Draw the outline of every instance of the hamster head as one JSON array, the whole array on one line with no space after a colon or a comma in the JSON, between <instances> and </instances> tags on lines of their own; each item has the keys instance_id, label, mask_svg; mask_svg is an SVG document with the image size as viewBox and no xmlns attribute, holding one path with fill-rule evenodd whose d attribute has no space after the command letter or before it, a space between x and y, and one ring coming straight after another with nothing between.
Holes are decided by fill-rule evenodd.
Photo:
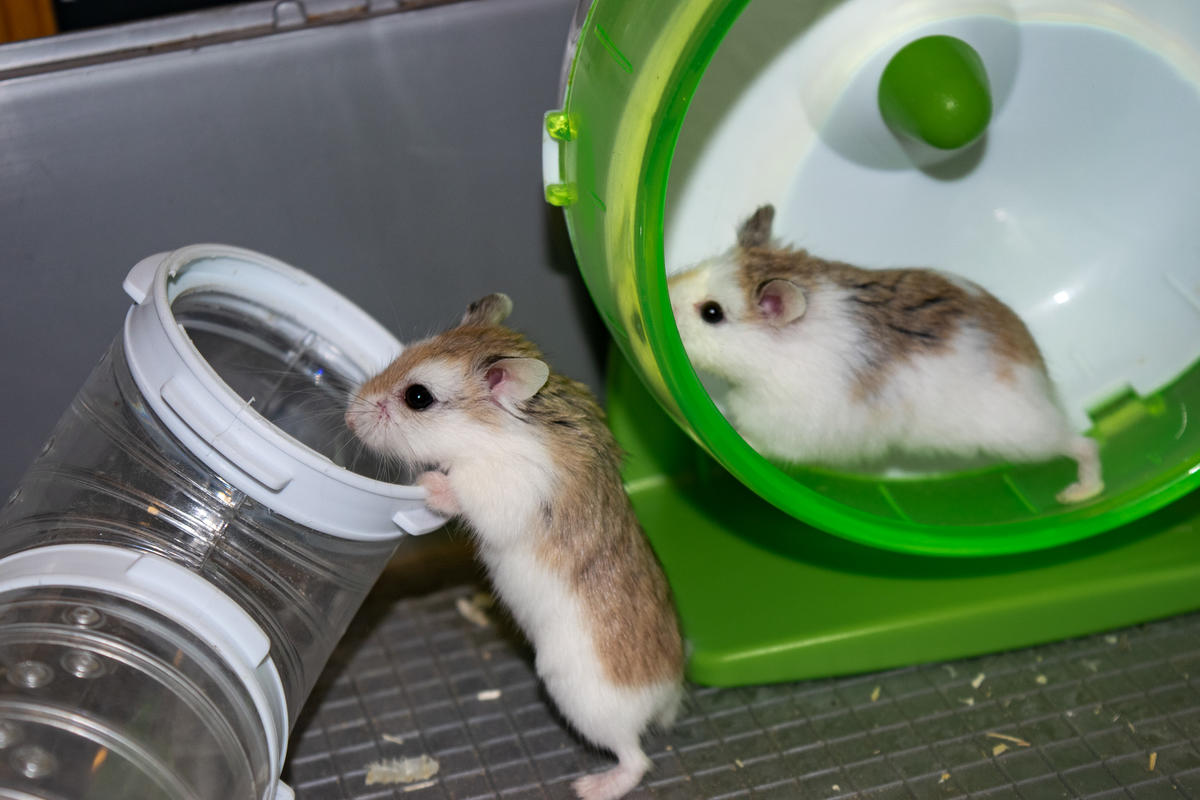
<instances>
[{"instance_id":1,"label":"hamster head","mask_svg":"<svg viewBox=\"0 0 1200 800\"><path fill-rule=\"evenodd\" d=\"M520 334L499 325L511 310L511 301L504 295L495 293L471 305L459 326L439 335L411 344L383 371L366 381L352 398L344 417L350 429L367 447L405 462L444 468L461 459L479 455L523 417L523 403L537 393L549 378L549 369L535 345Z\"/></svg>"},{"instance_id":2,"label":"hamster head","mask_svg":"<svg viewBox=\"0 0 1200 800\"><path fill-rule=\"evenodd\" d=\"M751 323L750 308L737 280L738 264L736 251L707 260L668 279L668 288L673 312L683 345L694 367L733 380L726 363L730 346Z\"/></svg>"},{"instance_id":3,"label":"hamster head","mask_svg":"<svg viewBox=\"0 0 1200 800\"><path fill-rule=\"evenodd\" d=\"M807 307L805 294L794 282L780 278L760 281L743 268L748 250L769 247L774 209L770 205L759 208L740 228L736 246L723 255L708 260L668 278L668 288L673 311L682 342L694 367L736 383L746 375L761 374L760 362L769 355L770 340L783 328L803 316Z\"/></svg>"}]
</instances>

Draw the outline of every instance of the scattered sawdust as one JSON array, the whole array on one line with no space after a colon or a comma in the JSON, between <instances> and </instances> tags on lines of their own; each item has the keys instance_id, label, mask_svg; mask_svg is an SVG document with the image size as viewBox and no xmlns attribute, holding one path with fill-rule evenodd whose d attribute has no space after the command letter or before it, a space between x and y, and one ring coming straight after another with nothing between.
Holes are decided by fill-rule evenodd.
<instances>
[{"instance_id":1,"label":"scattered sawdust","mask_svg":"<svg viewBox=\"0 0 1200 800\"><path fill-rule=\"evenodd\" d=\"M881 692L881 686L876 685L871 692L870 699L872 703L877 702L880 696Z\"/></svg>"},{"instance_id":2,"label":"scattered sawdust","mask_svg":"<svg viewBox=\"0 0 1200 800\"><path fill-rule=\"evenodd\" d=\"M478 701L493 701L499 699L503 693L498 689L479 691L476 696Z\"/></svg>"},{"instance_id":3,"label":"scattered sawdust","mask_svg":"<svg viewBox=\"0 0 1200 800\"><path fill-rule=\"evenodd\" d=\"M402 745L405 740L401 737L390 734L382 734L381 738L385 741L397 745Z\"/></svg>"},{"instance_id":4,"label":"scattered sawdust","mask_svg":"<svg viewBox=\"0 0 1200 800\"><path fill-rule=\"evenodd\" d=\"M992 752L993 756L998 756L1006 752L1009 748L1007 744L1003 743L998 743L992 748Z\"/></svg>"},{"instance_id":5,"label":"scattered sawdust","mask_svg":"<svg viewBox=\"0 0 1200 800\"><path fill-rule=\"evenodd\" d=\"M986 732L984 736L988 737L998 739L1015 744L1022 747L1029 747L1032 745L1028 741L1018 737L1006 734L995 732Z\"/></svg>"},{"instance_id":6,"label":"scattered sawdust","mask_svg":"<svg viewBox=\"0 0 1200 800\"><path fill-rule=\"evenodd\" d=\"M985 673L981 672L970 681L972 688L978 690L986 678Z\"/></svg>"},{"instance_id":7,"label":"scattered sawdust","mask_svg":"<svg viewBox=\"0 0 1200 800\"><path fill-rule=\"evenodd\" d=\"M476 593L472 598L461 597L456 600L456 607L461 616L479 627L487 627L491 624L491 620L485 611L494 605L494 599L488 593Z\"/></svg>"},{"instance_id":8,"label":"scattered sawdust","mask_svg":"<svg viewBox=\"0 0 1200 800\"><path fill-rule=\"evenodd\" d=\"M1108 644L1112 645L1116 645L1119 640L1117 635L1113 634L1105 635L1105 640Z\"/></svg>"},{"instance_id":9,"label":"scattered sawdust","mask_svg":"<svg viewBox=\"0 0 1200 800\"><path fill-rule=\"evenodd\" d=\"M745 767L743 766L745 766L743 762L739 759L735 758L734 761L735 766L740 769Z\"/></svg>"},{"instance_id":10,"label":"scattered sawdust","mask_svg":"<svg viewBox=\"0 0 1200 800\"><path fill-rule=\"evenodd\" d=\"M389 759L368 764L365 781L366 785L381 784L411 784L417 781L426 781L438 773L439 762L423 754L417 758Z\"/></svg>"},{"instance_id":11,"label":"scattered sawdust","mask_svg":"<svg viewBox=\"0 0 1200 800\"><path fill-rule=\"evenodd\" d=\"M841 791L840 785L838 784L833 784L832 787L831 787L833 791Z\"/></svg>"},{"instance_id":12,"label":"scattered sawdust","mask_svg":"<svg viewBox=\"0 0 1200 800\"><path fill-rule=\"evenodd\" d=\"M938 783L941 784L949 780L951 776L949 772L943 772L939 778Z\"/></svg>"},{"instance_id":13,"label":"scattered sawdust","mask_svg":"<svg viewBox=\"0 0 1200 800\"><path fill-rule=\"evenodd\" d=\"M964 698L959 698L959 702L971 708L975 703L975 697L966 697Z\"/></svg>"},{"instance_id":14,"label":"scattered sawdust","mask_svg":"<svg viewBox=\"0 0 1200 800\"><path fill-rule=\"evenodd\" d=\"M1039 685L1045 686L1048 682L1048 678L1043 674L1039 674L1034 678L1035 682Z\"/></svg>"},{"instance_id":15,"label":"scattered sawdust","mask_svg":"<svg viewBox=\"0 0 1200 800\"><path fill-rule=\"evenodd\" d=\"M1155 771L1157 760L1157 752L1150 752L1149 759L1149 771Z\"/></svg>"}]
</instances>

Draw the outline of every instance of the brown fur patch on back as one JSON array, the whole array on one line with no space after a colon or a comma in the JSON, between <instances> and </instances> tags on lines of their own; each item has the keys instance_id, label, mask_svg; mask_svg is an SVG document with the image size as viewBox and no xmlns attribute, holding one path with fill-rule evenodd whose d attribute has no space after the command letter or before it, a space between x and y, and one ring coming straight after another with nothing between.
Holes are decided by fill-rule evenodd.
<instances>
[{"instance_id":1,"label":"brown fur patch on back","mask_svg":"<svg viewBox=\"0 0 1200 800\"><path fill-rule=\"evenodd\" d=\"M938 272L924 269L891 269L869 270L815 257L803 250L751 247L742 251L739 278L749 309L757 308L757 292L762 285L775 278L789 279L810 294L824 285L842 289L847 295L848 312L862 325L868 344L865 367L856 375L860 398L872 397L882 388L892 367L922 355L935 355L951 347L956 336L965 328L974 326L989 336L999 361L998 372L1004 378L1011 364L1031 364L1044 371L1044 363L1033 337L1018 316L998 299L980 288L975 294ZM804 325L804 317L792 324Z\"/></svg>"},{"instance_id":2,"label":"brown fur patch on back","mask_svg":"<svg viewBox=\"0 0 1200 800\"><path fill-rule=\"evenodd\" d=\"M634 686L681 678L683 666L682 643L668 583L635 515L620 478L620 452L593 394L583 385L552 372L547 385L528 402L528 413L547 429L551 454L562 480L549 512L545 537L539 550L548 563L563 574L581 599L605 674L617 685Z\"/></svg>"}]
</instances>

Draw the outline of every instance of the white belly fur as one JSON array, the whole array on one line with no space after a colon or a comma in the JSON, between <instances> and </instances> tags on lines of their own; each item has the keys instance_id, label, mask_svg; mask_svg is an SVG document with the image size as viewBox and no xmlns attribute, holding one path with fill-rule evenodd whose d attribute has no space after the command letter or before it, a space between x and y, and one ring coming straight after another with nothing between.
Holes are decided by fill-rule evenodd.
<instances>
[{"instance_id":1,"label":"white belly fur","mask_svg":"<svg viewBox=\"0 0 1200 800\"><path fill-rule=\"evenodd\" d=\"M500 550L484 548L483 554L498 592L535 648L537 672L562 713L583 736L595 744L617 752L637 743L640 734L648 725L673 712L679 693L679 686L670 680L639 687L616 686L604 675L587 618L576 594L522 542Z\"/></svg>"},{"instance_id":2,"label":"white belly fur","mask_svg":"<svg viewBox=\"0 0 1200 800\"><path fill-rule=\"evenodd\" d=\"M536 650L536 670L560 711L582 736L595 744L620 754L637 750L640 735L650 723L673 717L680 695L679 683L668 681L636 687L614 685L603 673L586 613L565 579L538 556L536 546L542 503L555 490L548 452L523 452L517 458L510 449L503 471L483 462L457 464L448 477L464 513L476 531L480 544L480 552L500 597Z\"/></svg>"}]
</instances>

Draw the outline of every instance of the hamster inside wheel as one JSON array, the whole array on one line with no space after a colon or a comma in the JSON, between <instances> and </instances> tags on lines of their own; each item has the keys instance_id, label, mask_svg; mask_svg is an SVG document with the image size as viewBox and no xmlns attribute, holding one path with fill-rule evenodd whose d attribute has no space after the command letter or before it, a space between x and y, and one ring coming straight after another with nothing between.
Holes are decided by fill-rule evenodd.
<instances>
[{"instance_id":1,"label":"hamster inside wheel","mask_svg":"<svg viewBox=\"0 0 1200 800\"><path fill-rule=\"evenodd\" d=\"M631 454L631 492L675 588L684 622L697 646L693 675L716 682L793 677L964 653L1081 632L1192 607L1200 550L1184 532L1200 512L1191 492L1200 482L1200 429L1188 415L1200 401L1200 167L1192 132L1200 128L1200 11L1185 3L1000 0L676 0L652 3L596 0L581 4L564 69L563 108L547 114L544 141L547 200L563 208L581 270L622 354L614 360L608 401L615 431ZM685 356L667 298L666 275L731 247L738 223L765 202L777 206L775 234L818 255L870 267L927 266L955 272L981 284L1017 311L1037 339L1073 425L1099 442L1107 490L1089 502L1065 506L1054 498L1073 470L1068 460L917 474L859 474L812 468L781 468L758 455L725 420ZM843 608L827 626L758 620L803 613L816 591ZM966 67L921 63L930 41L966 52ZM1036 625L1004 625L989 615L1051 608ZM678 426L661 428L643 385ZM946 623L944 591L959 592L961 609Z\"/></svg>"}]
</instances>

